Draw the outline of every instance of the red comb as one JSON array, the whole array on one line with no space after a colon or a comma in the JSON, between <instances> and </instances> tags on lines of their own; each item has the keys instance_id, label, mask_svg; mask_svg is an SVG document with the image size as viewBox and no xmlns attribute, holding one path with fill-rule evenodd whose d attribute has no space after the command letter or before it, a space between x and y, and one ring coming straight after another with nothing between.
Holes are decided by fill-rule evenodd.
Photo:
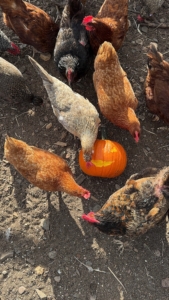
<instances>
[{"instance_id":1,"label":"red comb","mask_svg":"<svg viewBox=\"0 0 169 300\"><path fill-rule=\"evenodd\" d=\"M91 162L86 162L86 167L89 168L94 165L93 164L92 162Z\"/></svg>"},{"instance_id":2,"label":"red comb","mask_svg":"<svg viewBox=\"0 0 169 300\"><path fill-rule=\"evenodd\" d=\"M93 18L93 16L89 15L91 16L88 16L84 17L83 21L82 22L83 25L87 25L87 23L92 22Z\"/></svg>"},{"instance_id":3,"label":"red comb","mask_svg":"<svg viewBox=\"0 0 169 300\"><path fill-rule=\"evenodd\" d=\"M140 16L142 15L138 15L137 17L137 21L141 23L143 23L144 22L144 18L142 17Z\"/></svg>"},{"instance_id":4,"label":"red comb","mask_svg":"<svg viewBox=\"0 0 169 300\"><path fill-rule=\"evenodd\" d=\"M135 138L134 138L136 142L136 144L139 140L139 134L136 130L135 132Z\"/></svg>"},{"instance_id":5,"label":"red comb","mask_svg":"<svg viewBox=\"0 0 169 300\"><path fill-rule=\"evenodd\" d=\"M8 52L14 55L16 55L20 53L20 51L19 47L12 42L11 43L12 49L8 49Z\"/></svg>"},{"instance_id":6,"label":"red comb","mask_svg":"<svg viewBox=\"0 0 169 300\"><path fill-rule=\"evenodd\" d=\"M91 212L87 214L88 215L84 214L82 215L82 219L90 223L101 223L99 221L95 219L94 212Z\"/></svg>"},{"instance_id":7,"label":"red comb","mask_svg":"<svg viewBox=\"0 0 169 300\"><path fill-rule=\"evenodd\" d=\"M86 199L89 199L91 194L90 193L89 191L85 190L84 195L83 193L83 197Z\"/></svg>"}]
</instances>

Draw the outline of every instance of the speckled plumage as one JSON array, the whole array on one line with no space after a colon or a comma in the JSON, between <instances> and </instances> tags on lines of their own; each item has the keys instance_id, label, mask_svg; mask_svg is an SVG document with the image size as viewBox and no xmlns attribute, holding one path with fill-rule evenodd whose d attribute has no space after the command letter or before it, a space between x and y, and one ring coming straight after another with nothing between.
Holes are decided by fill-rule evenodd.
<instances>
[{"instance_id":1,"label":"speckled plumage","mask_svg":"<svg viewBox=\"0 0 169 300\"><path fill-rule=\"evenodd\" d=\"M32 102L36 105L40 105L43 102L41 98L32 94L26 84L26 82L22 74L15 66L4 59L0 57L0 94L1 98L6 100L20 102L29 101L27 102Z\"/></svg>"},{"instance_id":2,"label":"speckled plumage","mask_svg":"<svg viewBox=\"0 0 169 300\"><path fill-rule=\"evenodd\" d=\"M96 139L98 131L98 127L100 122L99 115L96 109L89 101L79 94L74 92L70 87L62 82L56 78L47 73L35 60L29 57L30 61L40 75L42 79L52 105L53 111L56 116L58 120L64 127L67 130L71 133L76 136L81 140L81 144L84 154L86 158L86 161L90 161L91 158L93 145Z\"/></svg>"},{"instance_id":3,"label":"speckled plumage","mask_svg":"<svg viewBox=\"0 0 169 300\"><path fill-rule=\"evenodd\" d=\"M169 167L166 167L160 171L154 168L148 168L139 173L132 175L127 181L124 187L123 187L111 195L107 201L99 211L95 213L92 212L87 215L83 215L83 219L91 223L103 232L112 235L124 235L131 236L143 234L148 230L153 227L162 219L169 208Z\"/></svg>"}]
</instances>

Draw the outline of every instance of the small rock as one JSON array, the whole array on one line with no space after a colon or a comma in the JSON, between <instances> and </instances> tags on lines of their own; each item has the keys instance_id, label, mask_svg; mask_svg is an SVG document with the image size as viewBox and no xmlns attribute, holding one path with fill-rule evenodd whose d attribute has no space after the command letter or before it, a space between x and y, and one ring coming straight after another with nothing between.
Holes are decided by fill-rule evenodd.
<instances>
[{"instance_id":1,"label":"small rock","mask_svg":"<svg viewBox=\"0 0 169 300\"><path fill-rule=\"evenodd\" d=\"M60 282L61 279L60 276L55 276L54 279L56 282Z\"/></svg>"},{"instance_id":2,"label":"small rock","mask_svg":"<svg viewBox=\"0 0 169 300\"><path fill-rule=\"evenodd\" d=\"M5 269L3 272L2 270L2 274L4 278L7 277L8 273Z\"/></svg>"},{"instance_id":3,"label":"small rock","mask_svg":"<svg viewBox=\"0 0 169 300\"><path fill-rule=\"evenodd\" d=\"M120 186L117 184L115 184L115 189L118 190L120 189Z\"/></svg>"},{"instance_id":4,"label":"small rock","mask_svg":"<svg viewBox=\"0 0 169 300\"><path fill-rule=\"evenodd\" d=\"M44 268L40 266L37 266L35 269L36 274L38 275L42 275L44 272Z\"/></svg>"},{"instance_id":5,"label":"small rock","mask_svg":"<svg viewBox=\"0 0 169 300\"><path fill-rule=\"evenodd\" d=\"M165 23L165 19L163 18L161 18L160 21L160 23Z\"/></svg>"},{"instance_id":6,"label":"small rock","mask_svg":"<svg viewBox=\"0 0 169 300\"><path fill-rule=\"evenodd\" d=\"M47 296L41 291L42 290L36 289L36 291L38 295L41 300L47 300Z\"/></svg>"},{"instance_id":7,"label":"small rock","mask_svg":"<svg viewBox=\"0 0 169 300\"><path fill-rule=\"evenodd\" d=\"M21 286L18 288L18 292L21 296L26 290L26 288L24 286Z\"/></svg>"},{"instance_id":8,"label":"small rock","mask_svg":"<svg viewBox=\"0 0 169 300\"><path fill-rule=\"evenodd\" d=\"M50 123L46 125L46 129L48 130L52 127L52 123Z\"/></svg>"},{"instance_id":9,"label":"small rock","mask_svg":"<svg viewBox=\"0 0 169 300\"><path fill-rule=\"evenodd\" d=\"M142 45L143 43L144 42L140 39L137 39L136 42L137 44Z\"/></svg>"},{"instance_id":10,"label":"small rock","mask_svg":"<svg viewBox=\"0 0 169 300\"><path fill-rule=\"evenodd\" d=\"M59 141L55 143L55 145L63 147L66 147L67 145L67 143L61 142Z\"/></svg>"},{"instance_id":11,"label":"small rock","mask_svg":"<svg viewBox=\"0 0 169 300\"><path fill-rule=\"evenodd\" d=\"M155 250L154 252L155 256L160 257L161 255L159 250Z\"/></svg>"},{"instance_id":12,"label":"small rock","mask_svg":"<svg viewBox=\"0 0 169 300\"><path fill-rule=\"evenodd\" d=\"M146 80L142 77L139 78L139 79L141 83L145 81Z\"/></svg>"},{"instance_id":13,"label":"small rock","mask_svg":"<svg viewBox=\"0 0 169 300\"><path fill-rule=\"evenodd\" d=\"M162 279L162 287L167 287L168 289L169 285L169 278L164 278L166 279Z\"/></svg>"},{"instance_id":14,"label":"small rock","mask_svg":"<svg viewBox=\"0 0 169 300\"><path fill-rule=\"evenodd\" d=\"M47 231L49 231L50 226L49 223L49 219L42 219L40 224L43 229Z\"/></svg>"},{"instance_id":15,"label":"small rock","mask_svg":"<svg viewBox=\"0 0 169 300\"><path fill-rule=\"evenodd\" d=\"M57 251L52 251L48 253L48 255L50 259L54 259L55 258L57 253L55 252Z\"/></svg>"},{"instance_id":16,"label":"small rock","mask_svg":"<svg viewBox=\"0 0 169 300\"><path fill-rule=\"evenodd\" d=\"M141 30L143 33L147 33L148 32L148 28L146 26L142 26Z\"/></svg>"},{"instance_id":17,"label":"small rock","mask_svg":"<svg viewBox=\"0 0 169 300\"><path fill-rule=\"evenodd\" d=\"M43 61L49 61L51 57L51 54L49 53L42 54L41 52L40 57Z\"/></svg>"}]
</instances>

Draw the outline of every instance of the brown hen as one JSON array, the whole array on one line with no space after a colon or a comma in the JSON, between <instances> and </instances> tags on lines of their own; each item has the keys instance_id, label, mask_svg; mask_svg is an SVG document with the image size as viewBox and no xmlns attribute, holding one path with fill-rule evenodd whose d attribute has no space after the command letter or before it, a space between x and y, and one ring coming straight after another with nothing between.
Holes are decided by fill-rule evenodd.
<instances>
[{"instance_id":1,"label":"brown hen","mask_svg":"<svg viewBox=\"0 0 169 300\"><path fill-rule=\"evenodd\" d=\"M3 12L4 23L18 35L22 43L30 45L40 52L45 53L52 53L54 49L57 34L59 29L59 25L55 23L47 13L41 9L35 6L30 3L19 0L0 0L0 6Z\"/></svg>"},{"instance_id":2,"label":"brown hen","mask_svg":"<svg viewBox=\"0 0 169 300\"><path fill-rule=\"evenodd\" d=\"M122 235L131 236L143 234L156 225L164 216L169 208L169 167L166 167L159 172L156 168L148 168L141 172L133 175L128 179L124 187L112 194L107 201L97 213L91 212L86 215L85 214L81 217L96 227L103 232L112 235Z\"/></svg>"},{"instance_id":3,"label":"brown hen","mask_svg":"<svg viewBox=\"0 0 169 300\"><path fill-rule=\"evenodd\" d=\"M95 17L92 16L88 16L84 18L82 23L86 28L89 32L90 43L95 54L96 54L100 45L105 41L111 42L115 49L118 50L121 46L129 26L128 17L128 0L105 0L102 5L98 13Z\"/></svg>"},{"instance_id":4,"label":"brown hen","mask_svg":"<svg viewBox=\"0 0 169 300\"><path fill-rule=\"evenodd\" d=\"M95 71L93 75L93 80L98 99L99 106L102 113L106 118L114 124L129 131L137 143L139 141L140 131L140 123L135 113L138 103L134 93L131 85L127 77L127 75L122 68L119 61L118 56L113 46L108 42L104 42L100 47L96 56L94 64Z\"/></svg>"},{"instance_id":5,"label":"brown hen","mask_svg":"<svg viewBox=\"0 0 169 300\"><path fill-rule=\"evenodd\" d=\"M7 160L16 168L19 173L31 183L36 186L46 191L60 191L65 192L73 196L83 197L87 200L90 196L90 192L77 184L73 178L72 173L70 169L65 160L55 154L49 152L29 145L22 141L7 136L4 147L4 153Z\"/></svg>"},{"instance_id":6,"label":"brown hen","mask_svg":"<svg viewBox=\"0 0 169 300\"><path fill-rule=\"evenodd\" d=\"M148 108L152 113L157 115L161 118L168 124L169 124L169 64L167 61L163 60L163 57L161 53L157 51L157 45L154 43L150 43L149 50L147 54L148 58L148 72L145 83L145 87L146 103Z\"/></svg>"}]
</instances>

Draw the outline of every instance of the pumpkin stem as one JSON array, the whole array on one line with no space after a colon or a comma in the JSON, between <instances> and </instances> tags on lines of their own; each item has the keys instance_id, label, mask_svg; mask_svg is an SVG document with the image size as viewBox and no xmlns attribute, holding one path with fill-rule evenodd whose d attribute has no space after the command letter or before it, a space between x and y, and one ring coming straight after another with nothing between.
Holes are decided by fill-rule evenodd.
<instances>
[{"instance_id":1,"label":"pumpkin stem","mask_svg":"<svg viewBox=\"0 0 169 300\"><path fill-rule=\"evenodd\" d=\"M107 138L106 130L106 126L105 125L101 125L101 139L104 140Z\"/></svg>"}]
</instances>

